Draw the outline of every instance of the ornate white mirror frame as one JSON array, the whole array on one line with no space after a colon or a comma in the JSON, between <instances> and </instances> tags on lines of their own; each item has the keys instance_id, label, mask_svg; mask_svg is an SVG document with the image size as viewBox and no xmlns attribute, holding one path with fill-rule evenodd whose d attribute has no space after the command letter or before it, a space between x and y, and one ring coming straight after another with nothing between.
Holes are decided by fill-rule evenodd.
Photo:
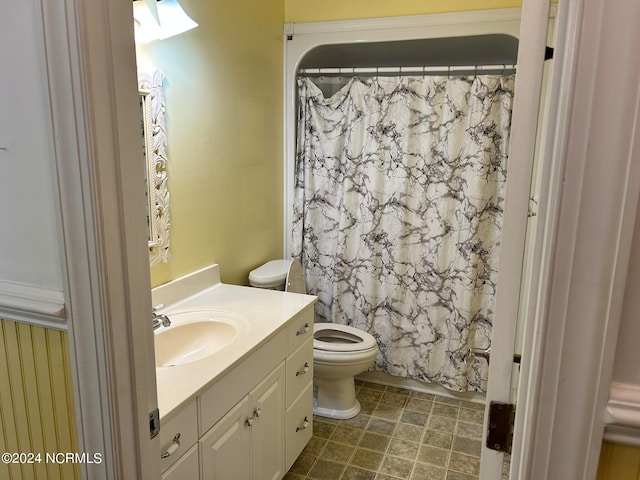
<instances>
[{"instance_id":1,"label":"ornate white mirror frame","mask_svg":"<svg viewBox=\"0 0 640 480\"><path fill-rule=\"evenodd\" d=\"M164 75L162 71L156 68L147 70L138 70L138 86L140 94L142 117L143 155L146 166L147 202L147 216L150 266L160 262L166 262L170 259L169 244L169 192L167 182L167 138L164 118L165 110L165 104L163 86Z\"/></svg>"}]
</instances>

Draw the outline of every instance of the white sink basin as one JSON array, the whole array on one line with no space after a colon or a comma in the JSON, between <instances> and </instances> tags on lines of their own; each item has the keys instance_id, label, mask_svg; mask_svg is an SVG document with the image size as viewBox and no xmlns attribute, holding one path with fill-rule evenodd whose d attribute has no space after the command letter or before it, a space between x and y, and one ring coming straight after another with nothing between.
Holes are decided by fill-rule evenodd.
<instances>
[{"instance_id":1,"label":"white sink basin","mask_svg":"<svg viewBox=\"0 0 640 480\"><path fill-rule=\"evenodd\" d=\"M171 326L162 327L155 331L155 353L156 367L168 367L186 364L204 359L233 344L238 335L246 332L248 327L247 320L242 316L228 312L210 311L193 311L173 314L168 315L171 321Z\"/></svg>"}]
</instances>

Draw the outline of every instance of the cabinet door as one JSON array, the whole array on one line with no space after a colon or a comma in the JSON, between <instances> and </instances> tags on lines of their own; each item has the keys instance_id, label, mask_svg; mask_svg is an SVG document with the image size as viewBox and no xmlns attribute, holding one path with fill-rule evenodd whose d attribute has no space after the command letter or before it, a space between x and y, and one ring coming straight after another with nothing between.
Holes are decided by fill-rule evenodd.
<instances>
[{"instance_id":1,"label":"cabinet door","mask_svg":"<svg viewBox=\"0 0 640 480\"><path fill-rule=\"evenodd\" d=\"M196 444L167 470L162 476L162 480L176 480L199 479L198 447L198 445Z\"/></svg>"},{"instance_id":2,"label":"cabinet door","mask_svg":"<svg viewBox=\"0 0 640 480\"><path fill-rule=\"evenodd\" d=\"M285 366L283 362L258 385L250 393L252 404L254 421L251 429L252 438L251 438L253 461L253 480L278 480L284 476L285 452L284 448L285 426Z\"/></svg>"},{"instance_id":3,"label":"cabinet door","mask_svg":"<svg viewBox=\"0 0 640 480\"><path fill-rule=\"evenodd\" d=\"M251 412L249 395L241 401L201 438L200 442L201 462L201 480L247 480L251 478L251 427L248 423L253 423Z\"/></svg>"}]
</instances>

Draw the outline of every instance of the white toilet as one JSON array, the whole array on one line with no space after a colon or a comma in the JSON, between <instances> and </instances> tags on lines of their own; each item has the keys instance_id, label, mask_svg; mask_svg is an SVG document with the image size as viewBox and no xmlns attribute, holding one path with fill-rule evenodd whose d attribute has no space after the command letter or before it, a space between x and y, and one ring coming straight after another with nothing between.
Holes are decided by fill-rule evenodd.
<instances>
[{"instance_id":1,"label":"white toilet","mask_svg":"<svg viewBox=\"0 0 640 480\"><path fill-rule=\"evenodd\" d=\"M352 327L334 323L314 323L314 415L339 419L352 418L360 412L361 406L355 395L354 376L367 370L372 364L378 352L378 347L375 338L366 332ZM294 293L306 293L302 270L299 260L273 260L250 272L249 278L250 286L282 290Z\"/></svg>"}]
</instances>

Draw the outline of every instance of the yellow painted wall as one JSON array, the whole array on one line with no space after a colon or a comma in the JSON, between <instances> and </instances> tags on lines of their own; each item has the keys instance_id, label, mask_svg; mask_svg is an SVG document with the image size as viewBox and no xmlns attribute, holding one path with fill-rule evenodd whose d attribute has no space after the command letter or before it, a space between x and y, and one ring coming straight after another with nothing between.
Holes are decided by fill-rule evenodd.
<instances>
[{"instance_id":1,"label":"yellow painted wall","mask_svg":"<svg viewBox=\"0 0 640 480\"><path fill-rule=\"evenodd\" d=\"M521 0L460 0L453 2L449 0L429 0L425 1L411 0L351 0L347 1L341 0L324 0L320 2L313 0L285 0L285 22L310 22L396 16L426 14L455 12L471 10L505 8L519 7L523 4Z\"/></svg>"},{"instance_id":2,"label":"yellow painted wall","mask_svg":"<svg viewBox=\"0 0 640 480\"><path fill-rule=\"evenodd\" d=\"M67 337L65 332L0 319L0 424L2 431L0 438L0 452L23 453L40 453L42 462L30 464L6 464L0 461L0 478L10 480L32 479L37 480L54 480L81 479L80 470L69 463L59 464L46 462L45 453L77 452L77 440L74 415L73 394L68 357Z\"/></svg>"},{"instance_id":3,"label":"yellow painted wall","mask_svg":"<svg viewBox=\"0 0 640 480\"><path fill-rule=\"evenodd\" d=\"M172 260L152 268L152 284L156 286L214 263L220 263L223 282L246 284L249 271L265 261L281 257L283 245L283 42L284 0L207 1L183 0L182 6L200 25L195 29L175 37L138 47L138 64L153 64L165 72L166 115L168 136L171 242Z\"/></svg>"},{"instance_id":4,"label":"yellow painted wall","mask_svg":"<svg viewBox=\"0 0 640 480\"><path fill-rule=\"evenodd\" d=\"M598 473L598 480L640 480L640 448L636 448L607 442L603 442Z\"/></svg>"}]
</instances>

